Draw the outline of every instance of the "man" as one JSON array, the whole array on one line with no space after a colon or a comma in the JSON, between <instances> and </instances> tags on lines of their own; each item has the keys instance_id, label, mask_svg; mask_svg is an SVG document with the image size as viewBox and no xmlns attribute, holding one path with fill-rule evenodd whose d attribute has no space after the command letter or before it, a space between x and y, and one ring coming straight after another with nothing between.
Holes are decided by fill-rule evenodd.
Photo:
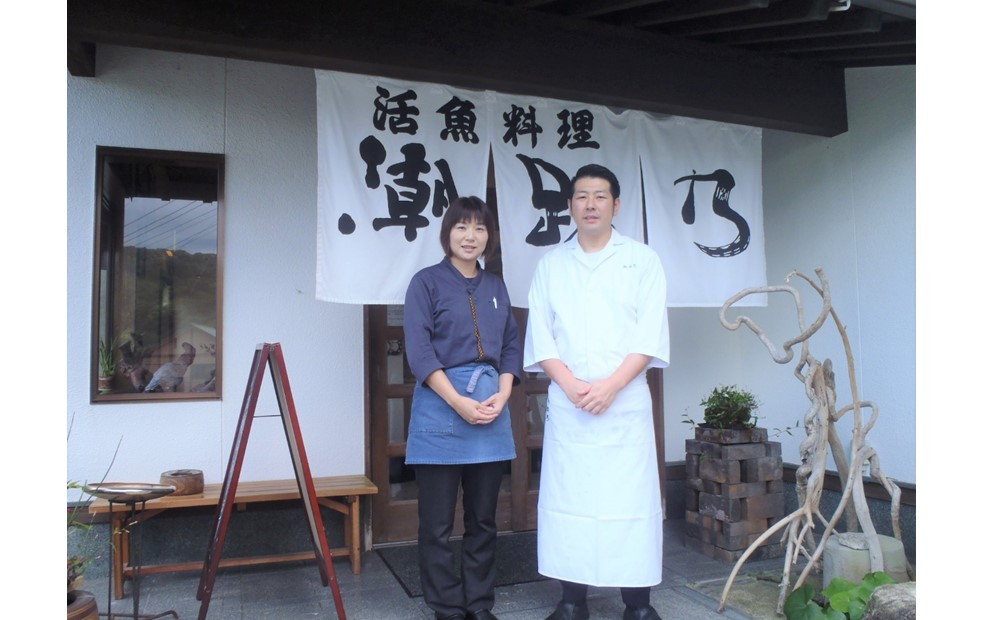
<instances>
[{"instance_id":1,"label":"man","mask_svg":"<svg viewBox=\"0 0 983 620\"><path fill-rule=\"evenodd\" d=\"M550 377L538 512L539 573L561 580L563 598L547 620L586 620L589 616L586 599L588 585L621 588L625 620L652 620L660 617L650 603L650 587L662 581L662 512L650 395L645 378L645 369L669 365L669 336L666 309L666 281L661 262L653 249L619 234L612 226L620 207L620 186L615 175L602 165L590 164L579 169L573 179L569 207L577 235L541 258L530 289L524 360L525 371L543 371Z\"/></svg>"}]
</instances>

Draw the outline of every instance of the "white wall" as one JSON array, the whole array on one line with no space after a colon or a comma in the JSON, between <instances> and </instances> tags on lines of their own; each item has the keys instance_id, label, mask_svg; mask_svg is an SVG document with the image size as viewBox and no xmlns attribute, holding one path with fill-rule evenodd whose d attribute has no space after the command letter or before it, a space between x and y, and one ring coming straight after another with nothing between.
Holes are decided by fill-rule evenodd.
<instances>
[{"instance_id":1,"label":"white wall","mask_svg":"<svg viewBox=\"0 0 983 620\"><path fill-rule=\"evenodd\" d=\"M860 398L874 401L880 408L879 420L868 438L878 452L886 475L914 484L915 480L915 68L850 69L846 73L849 132L830 139L769 130L763 132L763 161L764 213L768 284L783 284L786 273L796 269L815 278L814 269L822 266L831 285L833 307L847 327L855 361ZM737 383L759 395L763 426L783 429L802 419L809 405L802 384L793 376L794 361L786 365L775 364L765 348L747 328L732 333L721 326L715 310L671 309L672 363L666 373L666 459L683 460L685 438L692 436L688 426L678 423L685 411L698 420L701 415L699 401L716 384ZM789 295L770 296L768 307L743 309L779 343L798 333L794 308ZM820 359L833 359L840 407L851 401L844 349L831 319L813 339L810 352ZM799 460L798 445L805 436L801 428L782 438L784 461L794 464ZM800 279L807 321L814 320L821 306L819 297ZM850 438L850 423L837 426L845 443Z\"/></svg>"},{"instance_id":2,"label":"white wall","mask_svg":"<svg viewBox=\"0 0 983 620\"><path fill-rule=\"evenodd\" d=\"M202 469L207 483L222 481L255 347L262 342L281 342L313 475L364 473L365 467L363 400L362 308L314 301L316 201L315 79L312 70L207 57L99 46L96 79L68 77L68 170L67 178L68 240L68 419L75 418L68 441L68 479L97 481L103 476L121 436L123 442L108 479L155 482L163 471L176 468ZM89 373L95 148L100 145L222 153L226 154L223 340L223 401L89 405ZM293 477L280 418L257 418L251 430L241 480ZM264 381L256 415L278 413L268 376Z\"/></svg>"},{"instance_id":3,"label":"white wall","mask_svg":"<svg viewBox=\"0 0 983 620\"><path fill-rule=\"evenodd\" d=\"M314 74L309 69L106 46L99 49L96 79L68 77L68 417L75 420L68 444L69 479L99 480L121 436L123 442L110 479L154 482L162 471L175 468L202 468L209 483L222 480L255 344L267 341L281 341L314 475L361 473L365 468L362 308L314 301L316 198L316 102ZM848 70L847 85L850 132L832 139L765 130L763 140L764 211L769 283L780 284L788 271L824 268L831 283L835 309L847 325L856 361L861 397L878 402L882 415L871 437L887 474L902 481L915 482L914 331L914 68ZM95 155L96 145L225 153L224 398L220 403L88 404L88 384ZM671 309L672 364L666 372L666 459L682 460L689 427L681 423L683 413L700 418L699 400L715 385L732 382L755 390L762 402L762 425L780 429L800 421L809 404L789 365L776 365L750 331L729 332L720 325L715 309ZM241 479L292 477L279 418L260 418L255 421ZM773 297L767 308L744 309L780 341L798 332L790 299ZM842 347L831 324L813 339L813 354L833 359L842 404L850 396ZM786 462L797 462L802 430L782 441ZM267 379L257 414L276 413ZM811 317L819 310L818 297L802 288Z\"/></svg>"}]
</instances>

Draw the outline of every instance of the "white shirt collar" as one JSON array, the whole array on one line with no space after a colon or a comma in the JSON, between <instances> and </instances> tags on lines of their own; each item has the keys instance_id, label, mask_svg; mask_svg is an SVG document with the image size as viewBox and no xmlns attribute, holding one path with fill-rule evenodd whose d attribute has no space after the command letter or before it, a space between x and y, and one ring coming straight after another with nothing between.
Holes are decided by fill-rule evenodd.
<instances>
[{"instance_id":1,"label":"white shirt collar","mask_svg":"<svg viewBox=\"0 0 983 620\"><path fill-rule=\"evenodd\" d=\"M626 242L626 238L619 233L617 229L612 228L612 234L604 248L600 252L605 252L608 248L622 245ZM580 245L576 233L566 241L564 243L562 247L566 247L569 250L576 250L583 251Z\"/></svg>"}]
</instances>

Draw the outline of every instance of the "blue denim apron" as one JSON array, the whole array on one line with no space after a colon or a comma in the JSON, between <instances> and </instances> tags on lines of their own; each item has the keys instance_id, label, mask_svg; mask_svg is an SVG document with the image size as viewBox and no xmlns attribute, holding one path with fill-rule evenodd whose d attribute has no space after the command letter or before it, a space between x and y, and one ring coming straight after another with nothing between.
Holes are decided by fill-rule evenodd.
<instances>
[{"instance_id":1,"label":"blue denim apron","mask_svg":"<svg viewBox=\"0 0 983 620\"><path fill-rule=\"evenodd\" d=\"M414 390L407 441L406 464L466 464L510 460L516 456L511 426L510 413L507 405L492 423L484 425L472 425L466 421L433 390L427 385L418 383ZM475 363L451 368L444 371L458 393L467 395L480 403L499 390L499 374L495 368L487 364Z\"/></svg>"}]
</instances>

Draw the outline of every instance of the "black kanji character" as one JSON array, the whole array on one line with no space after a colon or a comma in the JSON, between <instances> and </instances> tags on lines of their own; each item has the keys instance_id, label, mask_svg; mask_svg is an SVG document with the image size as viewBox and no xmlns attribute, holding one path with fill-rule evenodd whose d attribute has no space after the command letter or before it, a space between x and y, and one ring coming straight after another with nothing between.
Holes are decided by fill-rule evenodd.
<instances>
[{"instance_id":1,"label":"black kanji character","mask_svg":"<svg viewBox=\"0 0 983 620\"><path fill-rule=\"evenodd\" d=\"M468 143L479 143L479 138L474 130L476 125L477 118L474 112L475 106L471 101L459 99L456 95L436 111L445 116L445 127L440 134L441 139L446 140L449 134L456 142L462 139Z\"/></svg>"},{"instance_id":2,"label":"black kanji character","mask_svg":"<svg viewBox=\"0 0 983 620\"><path fill-rule=\"evenodd\" d=\"M443 159L439 159L434 164L440 174L440 178L436 179L434 183L434 197L432 210L434 217L442 217L444 211L452 201L458 198L458 193L447 161Z\"/></svg>"},{"instance_id":3,"label":"black kanji character","mask_svg":"<svg viewBox=\"0 0 983 620\"><path fill-rule=\"evenodd\" d=\"M560 225L570 225L570 215L560 215L568 209L568 200L571 190L571 184L568 176L558 167L542 159L532 158L522 154L515 154L527 170L532 187L531 201L534 208L544 210L546 217L540 217L535 227L525 239L528 244L539 247L558 244L561 240ZM540 168L552 176L558 185L559 190L545 190Z\"/></svg>"},{"instance_id":4,"label":"black kanji character","mask_svg":"<svg viewBox=\"0 0 983 620\"><path fill-rule=\"evenodd\" d=\"M429 226L429 220L422 214L430 199L431 190L428 184L419 178L422 173L430 172L431 166L426 160L426 151L424 145L419 143L408 143L400 149L404 156L404 162L393 164L386 171L395 177L394 184L408 189L399 191L391 185L386 185L389 218L374 218L372 227L377 231L390 226L403 226L405 239L413 242L417 236L417 229Z\"/></svg>"},{"instance_id":5,"label":"black kanji character","mask_svg":"<svg viewBox=\"0 0 983 620\"><path fill-rule=\"evenodd\" d=\"M409 90L401 94L390 97L389 90L377 85L376 89L379 96L374 101L375 111L373 115L373 125L380 130L385 130L387 118L389 129L393 134L404 133L415 135L418 128L417 121L411 117L419 115L419 109L406 103L417 98L415 91Z\"/></svg>"},{"instance_id":6,"label":"black kanji character","mask_svg":"<svg viewBox=\"0 0 983 620\"><path fill-rule=\"evenodd\" d=\"M537 134L542 133L542 127L536 123L536 111L535 107L531 106L526 110L513 104L510 112L503 113L504 124L506 131L503 137L503 142L511 142L514 146L518 144L518 135L530 135L531 139L531 146L535 147L537 143Z\"/></svg>"},{"instance_id":7,"label":"black kanji character","mask_svg":"<svg viewBox=\"0 0 983 620\"><path fill-rule=\"evenodd\" d=\"M366 164L366 173L364 179L367 187L374 189L380 186L380 179L378 171L378 166L385 162L386 152L384 145L378 139L373 136L368 136L360 142L359 149L360 156Z\"/></svg>"},{"instance_id":8,"label":"black kanji character","mask_svg":"<svg viewBox=\"0 0 983 620\"><path fill-rule=\"evenodd\" d=\"M750 229L746 220L729 205L729 196L736 183L734 178L727 170L719 169L712 173L704 175L697 175L694 170L694 174L677 179L674 184L689 180L690 184L687 196L682 207L682 220L689 225L695 223L695 208L694 185L695 181L716 181L712 202L712 209L714 213L734 223L738 231L737 235L733 241L726 246L712 247L693 242L701 251L712 257L730 257L742 253L748 247L750 240Z\"/></svg>"},{"instance_id":9,"label":"black kanji character","mask_svg":"<svg viewBox=\"0 0 983 620\"><path fill-rule=\"evenodd\" d=\"M591 140L594 120L593 113L585 109L574 112L565 109L556 116L563 122L556 132L561 135L557 146L562 149L566 147L570 149L587 148L599 149L599 143Z\"/></svg>"}]
</instances>

